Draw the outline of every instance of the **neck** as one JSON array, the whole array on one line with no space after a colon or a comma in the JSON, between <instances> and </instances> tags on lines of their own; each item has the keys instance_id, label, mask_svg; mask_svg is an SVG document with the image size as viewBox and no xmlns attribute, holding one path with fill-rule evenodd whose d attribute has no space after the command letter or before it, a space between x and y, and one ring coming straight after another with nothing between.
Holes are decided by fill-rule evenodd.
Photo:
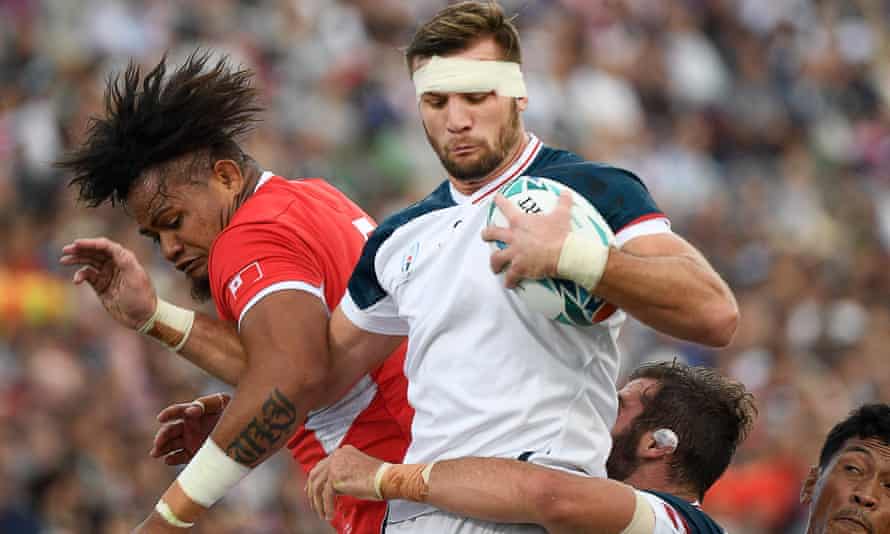
<instances>
[{"instance_id":1,"label":"neck","mask_svg":"<svg viewBox=\"0 0 890 534\"><path fill-rule=\"evenodd\" d=\"M248 160L244 167L244 186L241 191L234 199L229 208L221 214L221 229L226 228L234 215L244 202L254 193L261 176L260 168L251 160Z\"/></svg>"},{"instance_id":2,"label":"neck","mask_svg":"<svg viewBox=\"0 0 890 534\"><path fill-rule=\"evenodd\" d=\"M696 502L699 498L698 493L694 490L686 486L672 482L665 466L659 464L649 468L645 465L642 465L627 478L623 482L641 490L646 490L657 491L667 493L690 502Z\"/></svg>"},{"instance_id":3,"label":"neck","mask_svg":"<svg viewBox=\"0 0 890 534\"><path fill-rule=\"evenodd\" d=\"M467 180L461 180L449 175L449 179L454 188L463 195L471 195L503 174L513 163L526 147L529 142L529 137L524 128L520 128L519 133L519 140L506 156L498 167L486 175L481 177Z\"/></svg>"}]
</instances>

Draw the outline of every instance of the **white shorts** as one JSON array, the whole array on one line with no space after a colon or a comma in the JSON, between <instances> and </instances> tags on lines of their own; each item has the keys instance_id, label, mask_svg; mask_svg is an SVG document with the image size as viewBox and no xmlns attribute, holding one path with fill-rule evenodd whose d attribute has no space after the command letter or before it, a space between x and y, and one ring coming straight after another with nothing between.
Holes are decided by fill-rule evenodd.
<instances>
[{"instance_id":1,"label":"white shorts","mask_svg":"<svg viewBox=\"0 0 890 534\"><path fill-rule=\"evenodd\" d=\"M536 525L496 523L457 516L444 511L437 511L395 523L388 523L383 533L388 534L420 533L429 534L433 533L438 534L543 534L547 532L541 527Z\"/></svg>"}]
</instances>

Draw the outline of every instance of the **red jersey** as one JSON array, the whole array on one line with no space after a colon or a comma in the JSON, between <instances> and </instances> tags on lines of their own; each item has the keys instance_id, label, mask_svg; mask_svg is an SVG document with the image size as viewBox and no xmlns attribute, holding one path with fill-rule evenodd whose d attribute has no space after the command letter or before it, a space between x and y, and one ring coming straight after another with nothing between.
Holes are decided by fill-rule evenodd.
<instances>
[{"instance_id":1,"label":"red jersey","mask_svg":"<svg viewBox=\"0 0 890 534\"><path fill-rule=\"evenodd\" d=\"M239 208L228 225L214 242L210 253L209 272L213 297L220 318L239 324L246 312L266 295L283 290L302 290L319 297L332 312L346 291L348 281L366 240L374 225L370 217L338 190L319 178L291 181L264 173L254 193ZM401 462L410 439L410 429L413 412L407 401L407 382L403 372L404 344L378 368L364 377L340 400L329 407L311 412L287 445L306 473L340 445L349 444L373 456L392 462ZM386 503L359 500L341 495L332 525L343 534L379 534L386 512Z\"/></svg>"}]
</instances>

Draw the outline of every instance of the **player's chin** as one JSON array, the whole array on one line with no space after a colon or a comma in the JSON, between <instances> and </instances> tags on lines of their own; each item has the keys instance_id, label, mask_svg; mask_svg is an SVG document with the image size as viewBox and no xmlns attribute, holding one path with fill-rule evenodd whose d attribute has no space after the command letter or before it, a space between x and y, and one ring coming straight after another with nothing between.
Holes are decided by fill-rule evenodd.
<instances>
[{"instance_id":1,"label":"player's chin","mask_svg":"<svg viewBox=\"0 0 890 534\"><path fill-rule=\"evenodd\" d=\"M209 277L205 275L205 276L188 277L191 283L191 290L190 292L192 299L198 302L206 302L212 298L211 286Z\"/></svg>"},{"instance_id":2,"label":"player's chin","mask_svg":"<svg viewBox=\"0 0 890 534\"><path fill-rule=\"evenodd\" d=\"M453 159L448 160L446 167L450 175L459 180L468 181L478 180L484 177L494 170L497 162L491 161L491 158L479 157L470 159L457 161Z\"/></svg>"}]
</instances>

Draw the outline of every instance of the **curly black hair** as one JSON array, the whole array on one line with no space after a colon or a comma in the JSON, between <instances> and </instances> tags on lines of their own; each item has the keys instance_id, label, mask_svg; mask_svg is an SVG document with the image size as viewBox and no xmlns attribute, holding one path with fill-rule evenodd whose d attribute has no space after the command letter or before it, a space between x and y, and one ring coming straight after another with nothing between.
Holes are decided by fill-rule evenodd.
<instances>
[{"instance_id":1,"label":"curly black hair","mask_svg":"<svg viewBox=\"0 0 890 534\"><path fill-rule=\"evenodd\" d=\"M140 67L131 61L125 71L109 78L105 94L105 117L90 119L86 141L56 164L74 173L69 185L79 187L79 199L93 208L105 202L124 203L132 184L146 171L186 155L206 153L211 162L216 159L231 159L241 162L245 157L235 139L254 127L262 108L256 103L256 90L251 86L252 71L232 68L227 57L220 58L208 69L211 52L196 50L168 78L166 54L150 72L143 76Z\"/></svg>"},{"instance_id":2,"label":"curly black hair","mask_svg":"<svg viewBox=\"0 0 890 534\"><path fill-rule=\"evenodd\" d=\"M819 466L823 469L827 467L836 453L842 448L844 443L850 438L871 439L877 439L890 446L890 405L877 403L873 404L866 404L853 411L848 417L834 426L827 436L820 455Z\"/></svg>"}]
</instances>

